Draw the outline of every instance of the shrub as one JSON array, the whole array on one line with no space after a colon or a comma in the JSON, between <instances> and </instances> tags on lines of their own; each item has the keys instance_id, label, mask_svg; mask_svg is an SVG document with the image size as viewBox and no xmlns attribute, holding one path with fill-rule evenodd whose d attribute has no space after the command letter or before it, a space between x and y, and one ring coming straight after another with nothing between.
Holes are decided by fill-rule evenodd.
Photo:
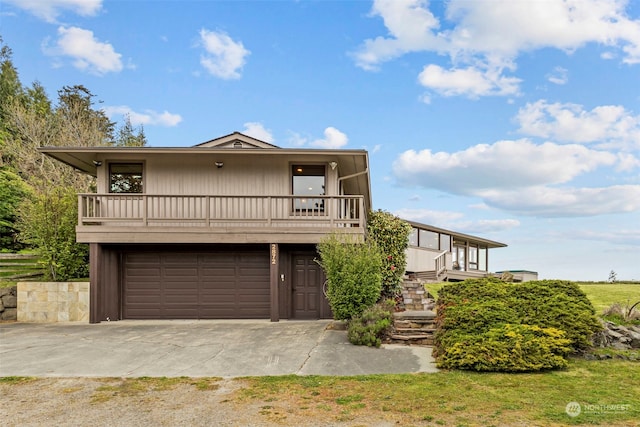
<instances>
[{"instance_id":1,"label":"shrub","mask_svg":"<svg viewBox=\"0 0 640 427\"><path fill-rule=\"evenodd\" d=\"M390 327L392 323L395 302L392 300L385 300L384 302L375 305L366 309L358 316L349 321L348 328L348 339L353 344L380 347L383 336Z\"/></svg>"},{"instance_id":2,"label":"shrub","mask_svg":"<svg viewBox=\"0 0 640 427\"><path fill-rule=\"evenodd\" d=\"M561 362L569 352L585 350L591 344L591 338L601 327L595 316L595 311L586 296L575 283L563 281L536 281L520 283L506 283L496 279L474 279L445 285L439 292L437 304L437 328L434 353L440 367L496 371L525 371L564 367L565 362Z\"/></svg>"},{"instance_id":3,"label":"shrub","mask_svg":"<svg viewBox=\"0 0 640 427\"><path fill-rule=\"evenodd\" d=\"M375 244L371 242L360 243L346 235L333 235L326 236L318 245L318 252L320 256L320 264L324 269L327 279L327 297L335 318L340 320L349 319L359 315L368 307L376 303L380 297L381 287L381 259L380 252Z\"/></svg>"},{"instance_id":4,"label":"shrub","mask_svg":"<svg viewBox=\"0 0 640 427\"><path fill-rule=\"evenodd\" d=\"M382 258L382 297L391 298L395 297L399 290L406 268L406 250L408 246L408 240L411 230L411 226L405 221L387 212L380 210L370 212L367 224L368 237L374 241L380 250Z\"/></svg>"},{"instance_id":5,"label":"shrub","mask_svg":"<svg viewBox=\"0 0 640 427\"><path fill-rule=\"evenodd\" d=\"M572 350L569 346L571 341L566 339L563 331L553 328L541 328L536 326L511 324L504 324L492 328L481 334L460 334L455 336L438 359L438 366L444 368L452 368L482 371L499 371L516 372L563 368L567 366L566 355Z\"/></svg>"}]
</instances>

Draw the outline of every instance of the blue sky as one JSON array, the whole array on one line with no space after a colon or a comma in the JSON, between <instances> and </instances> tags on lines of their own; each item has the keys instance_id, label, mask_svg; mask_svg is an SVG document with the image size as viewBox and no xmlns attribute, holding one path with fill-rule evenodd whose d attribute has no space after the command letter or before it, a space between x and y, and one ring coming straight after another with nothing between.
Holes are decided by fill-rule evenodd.
<instances>
[{"instance_id":1,"label":"blue sky","mask_svg":"<svg viewBox=\"0 0 640 427\"><path fill-rule=\"evenodd\" d=\"M613 0L359 1L204 1L3 0L0 6L0 33L13 51L13 60L24 85L39 80L54 99L61 86L83 84L92 91L113 121L128 113L134 124L143 124L150 146L190 146L237 130L282 147L369 149L374 207L414 220L507 243L509 247L492 251L489 268L537 270L542 278L606 280L613 269L620 280L640 278L640 2Z\"/></svg>"}]
</instances>

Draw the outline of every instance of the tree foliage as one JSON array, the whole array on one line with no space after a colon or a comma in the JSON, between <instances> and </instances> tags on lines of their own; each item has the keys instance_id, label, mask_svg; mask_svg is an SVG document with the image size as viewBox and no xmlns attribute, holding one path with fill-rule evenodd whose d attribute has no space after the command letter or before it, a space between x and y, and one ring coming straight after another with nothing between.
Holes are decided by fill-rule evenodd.
<instances>
[{"instance_id":1,"label":"tree foliage","mask_svg":"<svg viewBox=\"0 0 640 427\"><path fill-rule=\"evenodd\" d=\"M32 190L17 174L5 168L0 167L0 250L16 251L22 249L23 245L18 240L18 232L16 222L18 215L18 209L21 203L26 199L31 198Z\"/></svg>"},{"instance_id":2,"label":"tree foliage","mask_svg":"<svg viewBox=\"0 0 640 427\"><path fill-rule=\"evenodd\" d=\"M381 288L381 276L382 258L376 245L372 242L359 243L349 236L333 234L325 237L319 244L317 248L320 255L320 264L324 270L328 281L327 296L335 318L340 320L349 319L359 315L367 308L376 303L380 296Z\"/></svg>"},{"instance_id":3,"label":"tree foliage","mask_svg":"<svg viewBox=\"0 0 640 427\"><path fill-rule=\"evenodd\" d=\"M406 252L408 245L408 239L411 231L411 227L407 222L392 214L381 210L370 212L367 225L368 233L368 237L374 241L379 249L381 254L382 268L381 272L382 276L382 296L386 298L394 298L400 290L400 286L406 269Z\"/></svg>"},{"instance_id":4,"label":"tree foliage","mask_svg":"<svg viewBox=\"0 0 640 427\"><path fill-rule=\"evenodd\" d=\"M21 205L20 210L19 223L21 231L21 238L38 249L41 260L44 264L46 280L63 281L73 278L88 277L88 246L77 244L75 240L75 228L77 221L77 201L75 189L71 187L57 186L40 192Z\"/></svg>"},{"instance_id":5,"label":"tree foliage","mask_svg":"<svg viewBox=\"0 0 640 427\"><path fill-rule=\"evenodd\" d=\"M10 48L2 43L0 38L0 166L5 173L2 190L3 202L1 215L3 239L1 249L10 249L4 232L13 233L19 228L21 239L41 252L49 268L49 278L63 280L81 273L86 263L86 245L75 244L75 224L77 220L75 192L88 192L95 186L94 179L40 153L39 148L46 146L143 146L147 142L142 128L135 129L128 118L120 128L108 118L104 110L100 109L93 93L82 85L65 86L57 92L57 99L55 103L50 100L44 87L36 81L28 89L22 85L11 59L12 53ZM33 197L23 197L24 187L33 189ZM16 213L14 200L23 198L23 205ZM64 213L58 210L58 204L72 210Z\"/></svg>"}]
</instances>

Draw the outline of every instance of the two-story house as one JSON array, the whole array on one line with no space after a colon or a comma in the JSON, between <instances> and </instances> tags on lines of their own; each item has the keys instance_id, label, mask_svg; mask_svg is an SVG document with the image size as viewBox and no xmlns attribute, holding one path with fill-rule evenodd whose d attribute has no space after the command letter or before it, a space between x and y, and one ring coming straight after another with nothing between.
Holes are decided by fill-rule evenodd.
<instances>
[{"instance_id":1,"label":"two-story house","mask_svg":"<svg viewBox=\"0 0 640 427\"><path fill-rule=\"evenodd\" d=\"M283 149L237 132L193 147L183 148L121 147L46 147L42 152L96 178L97 193L79 195L79 220L76 241L90 244L90 322L124 319L189 319L222 318L307 319L330 318L332 313L323 293L324 274L316 261L316 245L324 235L334 232L347 233L364 239L367 215L371 208L368 154L363 150Z\"/></svg>"},{"instance_id":2,"label":"two-story house","mask_svg":"<svg viewBox=\"0 0 640 427\"><path fill-rule=\"evenodd\" d=\"M366 150L284 149L236 132L193 147L45 147L42 152L96 178L97 193L78 195L77 241L90 245L90 322L126 319L291 319L331 318L332 314L323 291L324 275L317 261L316 244L327 234L337 232L365 239L367 214L372 209L368 157ZM412 222L415 231L411 234L407 269L426 279L451 280L488 273L488 249L506 245Z\"/></svg>"}]
</instances>

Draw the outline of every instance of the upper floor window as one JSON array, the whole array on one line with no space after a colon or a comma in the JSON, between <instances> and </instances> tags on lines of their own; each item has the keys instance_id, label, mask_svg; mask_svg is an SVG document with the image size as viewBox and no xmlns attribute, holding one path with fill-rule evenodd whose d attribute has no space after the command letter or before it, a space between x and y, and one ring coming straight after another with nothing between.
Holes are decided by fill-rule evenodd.
<instances>
[{"instance_id":1,"label":"upper floor window","mask_svg":"<svg viewBox=\"0 0 640 427\"><path fill-rule=\"evenodd\" d=\"M320 196L325 195L325 166L321 165L292 165L292 194L295 196L303 196L294 199L294 210L303 210L324 211L324 199L310 196Z\"/></svg>"},{"instance_id":2,"label":"upper floor window","mask_svg":"<svg viewBox=\"0 0 640 427\"><path fill-rule=\"evenodd\" d=\"M111 163L109 166L109 193L143 193L143 163Z\"/></svg>"}]
</instances>

